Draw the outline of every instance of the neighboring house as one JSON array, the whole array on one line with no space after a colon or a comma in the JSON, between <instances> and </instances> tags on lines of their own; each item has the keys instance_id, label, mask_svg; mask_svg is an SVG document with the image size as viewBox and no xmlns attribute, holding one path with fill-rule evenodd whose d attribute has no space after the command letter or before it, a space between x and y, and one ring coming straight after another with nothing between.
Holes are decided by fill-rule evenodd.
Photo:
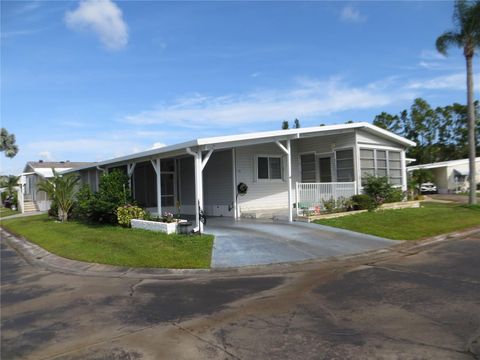
<instances>
[{"instance_id":1,"label":"neighboring house","mask_svg":"<svg viewBox=\"0 0 480 360\"><path fill-rule=\"evenodd\" d=\"M411 171L419 169L427 169L431 170L434 177L434 182L437 187L437 191L442 194L451 193L464 192L469 189L469 159L462 159L456 160L426 164L416 165L407 167L407 171L411 172ZM476 178L480 183L480 157L476 157Z\"/></svg>"},{"instance_id":2,"label":"neighboring house","mask_svg":"<svg viewBox=\"0 0 480 360\"><path fill-rule=\"evenodd\" d=\"M39 191L37 187L39 182L43 179L53 177L53 169L58 172L69 170L75 168L90 166L94 164L90 162L72 162L68 161L50 162L40 160L36 162L30 161L25 166L23 172L20 176L19 184L22 190L18 199L19 201L19 207L22 212L37 211L45 211L49 209L51 204L51 200L47 196L45 192Z\"/></svg>"},{"instance_id":3,"label":"neighboring house","mask_svg":"<svg viewBox=\"0 0 480 360\"><path fill-rule=\"evenodd\" d=\"M176 204L180 205L182 214L195 214L197 228L203 227L199 220L199 209L212 216L228 216L237 218L248 213L279 210L288 213L288 218L292 222L296 206L307 206L326 198L348 197L362 191L362 179L368 174L388 176L391 182L405 190L407 185L405 154L407 147L414 146L414 142L367 123L346 124L252 133L199 139L183 143L150 150L97 163L67 172L79 172L83 182L90 184L93 190L97 187L99 172L119 169L127 174L134 198L142 206L155 213L176 212ZM238 186L243 183L249 187L245 195L238 192Z\"/></svg>"}]
</instances>

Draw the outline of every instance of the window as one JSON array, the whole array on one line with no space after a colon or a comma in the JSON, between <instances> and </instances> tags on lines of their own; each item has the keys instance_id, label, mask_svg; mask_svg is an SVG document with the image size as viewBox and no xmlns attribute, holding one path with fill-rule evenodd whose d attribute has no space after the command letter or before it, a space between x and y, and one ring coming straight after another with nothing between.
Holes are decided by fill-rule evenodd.
<instances>
[{"instance_id":1,"label":"window","mask_svg":"<svg viewBox=\"0 0 480 360\"><path fill-rule=\"evenodd\" d=\"M260 180L275 180L282 179L282 170L281 157L260 157L260 155L257 159L257 178Z\"/></svg>"},{"instance_id":2,"label":"window","mask_svg":"<svg viewBox=\"0 0 480 360\"><path fill-rule=\"evenodd\" d=\"M396 185L402 185L401 156L399 151L391 151L376 149L360 149L360 155L362 185L364 185L367 177L369 176L388 177L391 184Z\"/></svg>"},{"instance_id":3,"label":"window","mask_svg":"<svg viewBox=\"0 0 480 360\"><path fill-rule=\"evenodd\" d=\"M402 183L402 174L401 157L400 152L389 151L388 155L389 175L389 179L392 184L397 185L401 185Z\"/></svg>"},{"instance_id":4,"label":"window","mask_svg":"<svg viewBox=\"0 0 480 360\"><path fill-rule=\"evenodd\" d=\"M160 163L161 173L161 206L171 207L175 205L175 159L162 159Z\"/></svg>"},{"instance_id":5,"label":"window","mask_svg":"<svg viewBox=\"0 0 480 360\"><path fill-rule=\"evenodd\" d=\"M337 182L350 182L354 181L354 168L353 153L353 149L348 149L346 150L342 150L336 151L336 156L337 178Z\"/></svg>"},{"instance_id":6,"label":"window","mask_svg":"<svg viewBox=\"0 0 480 360\"><path fill-rule=\"evenodd\" d=\"M315 158L315 154L304 154L306 155L301 155L301 182L306 183L312 183L316 182L316 177Z\"/></svg>"}]
</instances>

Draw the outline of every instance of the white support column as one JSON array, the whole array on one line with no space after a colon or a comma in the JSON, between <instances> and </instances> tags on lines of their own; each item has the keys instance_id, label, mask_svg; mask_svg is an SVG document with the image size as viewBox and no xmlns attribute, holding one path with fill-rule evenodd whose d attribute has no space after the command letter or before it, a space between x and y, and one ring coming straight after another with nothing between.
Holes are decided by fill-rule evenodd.
<instances>
[{"instance_id":1,"label":"white support column","mask_svg":"<svg viewBox=\"0 0 480 360\"><path fill-rule=\"evenodd\" d=\"M293 222L293 210L292 187L292 175L291 152L291 140L287 138L286 143L286 148L280 141L276 141L276 143L281 150L287 155L287 167L288 187L288 204L289 218L289 222Z\"/></svg>"},{"instance_id":2,"label":"white support column","mask_svg":"<svg viewBox=\"0 0 480 360\"><path fill-rule=\"evenodd\" d=\"M129 188L131 192L132 190L132 178L136 164L137 163L130 163L132 164L127 164L127 172L129 184Z\"/></svg>"},{"instance_id":3,"label":"white support column","mask_svg":"<svg viewBox=\"0 0 480 360\"><path fill-rule=\"evenodd\" d=\"M204 210L203 184L203 171L213 151L211 148L203 160L202 150L192 151L191 148L187 148L186 152L194 157L195 175L195 202L196 226L195 231L203 232L203 224L200 220L200 210Z\"/></svg>"},{"instance_id":4,"label":"white support column","mask_svg":"<svg viewBox=\"0 0 480 360\"><path fill-rule=\"evenodd\" d=\"M406 165L406 159L405 150L402 150L401 153L401 162L402 180L402 191L404 191L404 192L408 190L408 185L407 187L408 181L408 179Z\"/></svg>"},{"instance_id":5,"label":"white support column","mask_svg":"<svg viewBox=\"0 0 480 360\"><path fill-rule=\"evenodd\" d=\"M287 141L287 149L288 153L287 158L288 178L288 197L289 217L289 222L293 222L293 211L292 190L292 174L291 153L291 141L289 138Z\"/></svg>"},{"instance_id":6,"label":"white support column","mask_svg":"<svg viewBox=\"0 0 480 360\"><path fill-rule=\"evenodd\" d=\"M194 231L199 231L203 230L203 225L200 221L200 214L199 210L200 196L199 185L201 174L201 160L198 153L193 151L187 147L186 152L194 157L194 164L195 186L195 201L194 205L195 209L195 222L196 222L195 226Z\"/></svg>"},{"instance_id":7,"label":"white support column","mask_svg":"<svg viewBox=\"0 0 480 360\"><path fill-rule=\"evenodd\" d=\"M232 171L233 191L233 201L234 219L238 219L238 215L237 198L237 190L236 169L236 153L235 148L232 148Z\"/></svg>"},{"instance_id":8,"label":"white support column","mask_svg":"<svg viewBox=\"0 0 480 360\"><path fill-rule=\"evenodd\" d=\"M160 159L158 158L154 160L151 160L152 165L156 174L157 196L157 213L159 217L162 216L161 195L161 176Z\"/></svg>"}]
</instances>

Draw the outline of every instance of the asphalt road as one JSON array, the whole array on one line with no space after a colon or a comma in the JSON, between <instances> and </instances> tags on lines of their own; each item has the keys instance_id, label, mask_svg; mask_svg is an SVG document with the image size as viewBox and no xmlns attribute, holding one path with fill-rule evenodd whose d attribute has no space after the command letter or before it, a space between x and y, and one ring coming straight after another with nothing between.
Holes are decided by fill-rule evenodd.
<instances>
[{"instance_id":1,"label":"asphalt road","mask_svg":"<svg viewBox=\"0 0 480 360\"><path fill-rule=\"evenodd\" d=\"M440 243L421 249L400 250L383 257L376 256L290 267L287 272L250 276L246 273L220 278L209 276L179 280L151 280L91 277L55 273L29 264L1 240L1 359L8 359L164 359L441 359L480 359L480 232L472 235Z\"/></svg>"}]
</instances>

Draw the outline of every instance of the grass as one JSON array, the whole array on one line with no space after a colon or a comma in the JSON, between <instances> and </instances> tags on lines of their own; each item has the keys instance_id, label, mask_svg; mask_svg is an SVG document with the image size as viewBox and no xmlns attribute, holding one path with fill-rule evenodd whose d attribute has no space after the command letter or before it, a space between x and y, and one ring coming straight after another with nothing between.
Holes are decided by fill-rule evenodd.
<instances>
[{"instance_id":1,"label":"grass","mask_svg":"<svg viewBox=\"0 0 480 360\"><path fill-rule=\"evenodd\" d=\"M314 223L336 227L396 240L415 240L451 232L476 226L480 226L480 205L473 206L453 204L423 203L421 208L404 209L362 213L333 219L318 220Z\"/></svg>"},{"instance_id":2,"label":"grass","mask_svg":"<svg viewBox=\"0 0 480 360\"><path fill-rule=\"evenodd\" d=\"M18 214L18 211L14 211L9 208L1 207L0 208L0 218L1 218L12 215Z\"/></svg>"},{"instance_id":3,"label":"grass","mask_svg":"<svg viewBox=\"0 0 480 360\"><path fill-rule=\"evenodd\" d=\"M88 262L131 267L178 268L210 268L213 241L213 235L192 236L182 235L168 235L161 233L109 225L91 225L73 221L62 223L49 219L47 214L0 221L1 226L13 233L21 236L53 253L66 258Z\"/></svg>"}]
</instances>

